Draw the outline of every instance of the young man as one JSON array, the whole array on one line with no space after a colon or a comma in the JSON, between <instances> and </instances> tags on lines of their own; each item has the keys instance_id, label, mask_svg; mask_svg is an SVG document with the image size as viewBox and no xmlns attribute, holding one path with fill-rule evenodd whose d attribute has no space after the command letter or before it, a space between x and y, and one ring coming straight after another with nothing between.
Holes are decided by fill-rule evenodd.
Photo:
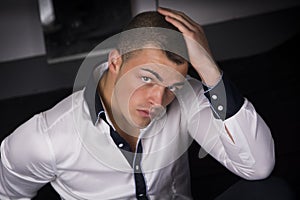
<instances>
[{"instance_id":1,"label":"young man","mask_svg":"<svg viewBox=\"0 0 300 200\"><path fill-rule=\"evenodd\" d=\"M252 180L266 178L272 171L274 164L274 149L272 136L267 126L257 113L251 103L241 95L211 58L209 47L202 28L183 13L168 9L159 8L157 12L143 13L135 17L127 27L127 33L121 34L118 48L110 52L108 62L103 64L95 70L99 76L94 87L88 84L84 90L76 92L50 110L37 115L24 124L4 140L1 146L0 199L31 199L43 185L50 182L63 199L191 199L188 160L186 151L193 138L209 153L232 172L246 179ZM201 77L202 83L188 76L189 65ZM184 37L174 37L172 30L178 30Z\"/></svg>"}]
</instances>

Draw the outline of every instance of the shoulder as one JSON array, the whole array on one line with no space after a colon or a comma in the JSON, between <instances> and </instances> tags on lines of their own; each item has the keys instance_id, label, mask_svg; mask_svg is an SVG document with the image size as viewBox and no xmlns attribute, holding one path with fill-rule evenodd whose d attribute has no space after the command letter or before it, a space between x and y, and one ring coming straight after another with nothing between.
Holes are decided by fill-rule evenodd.
<instances>
[{"instance_id":1,"label":"shoulder","mask_svg":"<svg viewBox=\"0 0 300 200\"><path fill-rule=\"evenodd\" d=\"M55 171L56 159L53 139L57 136L66 131L68 125L71 127L70 121L63 121L68 119L71 112L78 107L83 98L82 91L80 91L69 96L61 101L52 108L44 112L37 114L20 126L3 141L1 145L1 160L6 166L12 170L17 171L29 170L30 171L35 169L42 169L48 171Z\"/></svg>"},{"instance_id":2,"label":"shoulder","mask_svg":"<svg viewBox=\"0 0 300 200\"><path fill-rule=\"evenodd\" d=\"M1 147L1 159L3 164L9 169L17 173L22 174L26 174L40 169L48 172L53 171L54 162L54 158L50 148L48 139L46 134L43 129L43 120L41 114L37 114L29 120L20 126L2 142Z\"/></svg>"},{"instance_id":3,"label":"shoulder","mask_svg":"<svg viewBox=\"0 0 300 200\"><path fill-rule=\"evenodd\" d=\"M52 108L46 111L41 113L42 116L44 120L45 125L44 128L47 129L51 128L53 126L65 118L67 118L77 109L82 105L83 105L84 100L83 95L83 90L82 90L72 94L61 101Z\"/></svg>"}]
</instances>

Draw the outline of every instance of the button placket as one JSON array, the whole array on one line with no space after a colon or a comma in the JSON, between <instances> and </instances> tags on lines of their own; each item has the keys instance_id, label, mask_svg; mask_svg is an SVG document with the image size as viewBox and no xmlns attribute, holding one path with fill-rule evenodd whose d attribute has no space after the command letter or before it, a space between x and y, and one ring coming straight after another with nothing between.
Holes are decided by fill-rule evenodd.
<instances>
[{"instance_id":1,"label":"button placket","mask_svg":"<svg viewBox=\"0 0 300 200\"><path fill-rule=\"evenodd\" d=\"M217 95L214 94L210 97L214 100L217 100L218 96L217 98Z\"/></svg>"},{"instance_id":2,"label":"button placket","mask_svg":"<svg viewBox=\"0 0 300 200\"><path fill-rule=\"evenodd\" d=\"M138 142L138 143L135 154L134 162L133 164L134 168L133 168L135 180L136 186L136 195L137 199L141 199L146 200L148 199L146 194L147 192L147 188L144 175L141 168L142 152L143 154L142 144L140 139Z\"/></svg>"},{"instance_id":3,"label":"button placket","mask_svg":"<svg viewBox=\"0 0 300 200\"><path fill-rule=\"evenodd\" d=\"M217 109L220 111L221 111L225 108L221 105L219 105Z\"/></svg>"}]
</instances>

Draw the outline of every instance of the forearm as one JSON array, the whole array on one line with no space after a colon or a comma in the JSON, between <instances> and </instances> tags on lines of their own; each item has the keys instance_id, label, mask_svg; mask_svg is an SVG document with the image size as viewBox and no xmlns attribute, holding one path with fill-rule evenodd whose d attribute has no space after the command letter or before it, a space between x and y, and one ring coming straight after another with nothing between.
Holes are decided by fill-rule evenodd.
<instances>
[{"instance_id":1,"label":"forearm","mask_svg":"<svg viewBox=\"0 0 300 200\"><path fill-rule=\"evenodd\" d=\"M248 179L260 179L266 177L271 172L274 165L274 143L269 129L263 120L256 112L254 107L247 99L243 98L241 94L224 73L221 80L213 87L208 87L204 85L204 94L200 95L199 100L202 109L188 121L195 122L190 124L190 131L199 133L193 133L196 140L205 150L230 170L241 177Z\"/></svg>"},{"instance_id":2,"label":"forearm","mask_svg":"<svg viewBox=\"0 0 300 200\"><path fill-rule=\"evenodd\" d=\"M203 49L201 50L203 51L202 53L197 55L197 59L194 59L193 64L193 66L204 84L209 87L212 87L216 85L219 81L221 77L222 73L220 69L215 62L209 53ZM196 45L198 44L193 44Z\"/></svg>"},{"instance_id":3,"label":"forearm","mask_svg":"<svg viewBox=\"0 0 300 200\"><path fill-rule=\"evenodd\" d=\"M246 179L259 179L266 178L271 173L275 163L274 148L274 143L269 129L263 120L256 112L252 104L246 100L240 111L230 118L223 121L223 124L225 131L220 134L220 140L223 147L224 151L220 153L217 159L221 162L228 168L235 173ZM234 141L234 144L228 134L229 131Z\"/></svg>"}]
</instances>

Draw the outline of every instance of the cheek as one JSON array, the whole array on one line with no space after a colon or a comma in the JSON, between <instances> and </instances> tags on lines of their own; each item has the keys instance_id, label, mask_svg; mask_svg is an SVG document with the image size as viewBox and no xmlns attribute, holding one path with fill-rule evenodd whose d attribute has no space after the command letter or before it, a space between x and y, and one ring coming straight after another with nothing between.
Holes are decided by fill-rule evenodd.
<instances>
[{"instance_id":1,"label":"cheek","mask_svg":"<svg viewBox=\"0 0 300 200\"><path fill-rule=\"evenodd\" d=\"M129 100L129 105L131 108L135 108L137 106L143 106L145 103L146 98L145 89L144 91L143 87L138 87L140 88L135 88L130 95Z\"/></svg>"},{"instance_id":2,"label":"cheek","mask_svg":"<svg viewBox=\"0 0 300 200\"><path fill-rule=\"evenodd\" d=\"M116 83L114 91L115 91L117 98L121 100L124 104L127 102L132 101L130 100L134 97L132 96L138 96L135 94L139 89L140 86L141 88L141 84L137 79L137 78L130 74L127 74L118 79L118 80Z\"/></svg>"}]
</instances>

